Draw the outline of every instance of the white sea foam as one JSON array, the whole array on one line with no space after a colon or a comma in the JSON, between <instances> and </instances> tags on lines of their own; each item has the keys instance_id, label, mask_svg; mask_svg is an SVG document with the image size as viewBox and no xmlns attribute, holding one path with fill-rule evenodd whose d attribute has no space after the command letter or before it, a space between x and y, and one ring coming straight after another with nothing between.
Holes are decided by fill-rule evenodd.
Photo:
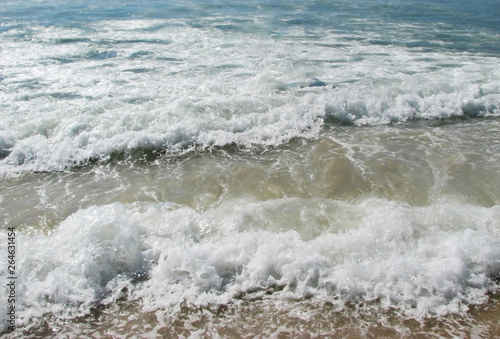
<instances>
[{"instance_id":1,"label":"white sea foam","mask_svg":"<svg viewBox=\"0 0 500 339\"><path fill-rule=\"evenodd\" d=\"M453 313L463 314L470 305L485 303L488 291L494 290L500 269L500 209L496 206L487 208L457 203L438 203L425 207L402 205L379 198L367 197L351 203L316 198L306 199L292 198L261 202L247 199L228 201L203 213L172 203L136 203L126 206L117 203L78 211L65 220L50 235L36 234L19 236L18 319L22 326L41 320L41 315L47 313L62 319L88 314L92 306L110 303L121 297L138 302L145 311L158 311L173 315L185 304L200 306L238 304L238 300L266 295L270 301L312 299L330 302L340 310L348 304L371 301L377 308L398 310L406 317L419 318Z\"/></svg>"},{"instance_id":2,"label":"white sea foam","mask_svg":"<svg viewBox=\"0 0 500 339\"><path fill-rule=\"evenodd\" d=\"M144 249L132 219L123 206L113 205L91 208L74 214L67 219L54 231L48 235L40 234L18 236L18 259L19 264L16 307L19 324L40 321L44 314L49 313L60 319L72 318L89 314L90 308L97 300L106 303L107 300L119 297L123 288L129 286L131 280L138 278L147 271L148 264L143 255Z\"/></svg>"},{"instance_id":3,"label":"white sea foam","mask_svg":"<svg viewBox=\"0 0 500 339\"><path fill-rule=\"evenodd\" d=\"M500 267L499 148L497 140L500 114L500 80L497 8L488 1L457 6L417 4L373 4L365 1L311 2L235 2L226 7L210 1L176 4L124 1L119 5L93 0L71 2L49 1L5 2L0 9L0 179L0 224L17 227L16 325L28 336L39 337L52 330L63 336L125 336L139 332L154 336L210 335L309 336L332 335L354 337L366 328L368 335L425 336L437 329L450 336L473 335L491 335L495 327L487 328L499 300L486 303L499 286ZM63 173L31 173L60 171L89 164ZM1 255L0 267L6 267L6 257ZM1 293L0 304L6 303L6 293ZM473 304L486 305L467 312ZM6 312L0 318L5 331ZM0 242L2 254L7 243Z\"/></svg>"},{"instance_id":4,"label":"white sea foam","mask_svg":"<svg viewBox=\"0 0 500 339\"><path fill-rule=\"evenodd\" d=\"M225 32L210 25L194 28L178 20L121 20L94 23L85 28L44 27L16 28L2 33L4 49L1 65L3 69L0 96L3 114L0 124L0 170L2 174L32 171L56 171L95 159L104 161L114 154L144 149L176 152L192 147L206 148L234 143L245 146L282 144L295 137L316 137L324 123L336 121L358 125L375 125L419 119L447 119L451 117L499 116L500 78L496 60L487 57L430 52L391 46L367 45L360 41L350 41L349 45L342 44L344 35L317 33L317 40L300 39L301 31L290 31L290 38L277 39L257 33ZM28 42L17 37L27 34L33 38Z\"/></svg>"}]
</instances>

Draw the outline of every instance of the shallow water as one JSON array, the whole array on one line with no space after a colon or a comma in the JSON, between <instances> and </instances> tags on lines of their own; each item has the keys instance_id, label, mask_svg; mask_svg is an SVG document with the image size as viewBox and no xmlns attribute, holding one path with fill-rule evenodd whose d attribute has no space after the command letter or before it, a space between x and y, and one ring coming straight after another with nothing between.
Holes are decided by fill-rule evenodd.
<instances>
[{"instance_id":1,"label":"shallow water","mask_svg":"<svg viewBox=\"0 0 500 339\"><path fill-rule=\"evenodd\" d=\"M17 238L16 333L8 332L5 312L1 316L5 336L144 337L210 336L219 337L493 337L498 335L498 281L500 270L500 90L498 6L486 0L478 3L378 2L299 2L223 4L215 1L177 5L149 1L140 7L132 3L28 1L23 5L9 1L2 7L0 77L0 217L5 229L15 226ZM1 267L7 267L7 256L0 256ZM0 298L7 304L6 292Z\"/></svg>"},{"instance_id":2,"label":"shallow water","mask_svg":"<svg viewBox=\"0 0 500 339\"><path fill-rule=\"evenodd\" d=\"M364 336L423 335L456 335L477 332L489 335L498 331L491 314L496 307L495 295L500 256L499 223L498 155L495 151L498 119L460 121L437 126L417 125L371 127L333 126L315 140L296 140L284 146L254 150L227 148L172 157L163 154L152 160L117 160L60 173L36 173L4 179L1 190L14 198L1 201L8 225L18 224L21 267L30 267L20 277L27 284L19 289L30 310L49 314L42 318L27 311L24 320L31 324L27 333L58 330L96 335L143 333L168 335L212 333L223 336L255 334Z\"/></svg>"}]
</instances>

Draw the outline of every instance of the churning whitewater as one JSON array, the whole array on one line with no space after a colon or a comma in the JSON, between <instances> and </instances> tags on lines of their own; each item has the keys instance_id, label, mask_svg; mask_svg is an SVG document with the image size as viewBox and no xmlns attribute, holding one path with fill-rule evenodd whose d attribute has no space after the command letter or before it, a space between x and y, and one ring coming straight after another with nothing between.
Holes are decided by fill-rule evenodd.
<instances>
[{"instance_id":1,"label":"churning whitewater","mask_svg":"<svg viewBox=\"0 0 500 339\"><path fill-rule=\"evenodd\" d=\"M274 146L286 143L296 137L313 138L318 136L324 124L338 122L359 125L377 125L419 119L447 119L455 117L479 117L498 116L500 99L498 59L490 53L470 53L466 44L463 51L420 46L424 27L397 23L385 24L387 29L401 29L402 33L381 42L388 31L361 32L349 27L330 27L321 21L336 13L311 13L319 17L318 24L294 25L263 10L256 18L243 20L238 7L196 20L172 19L126 18L93 20L82 13L82 22L19 22L14 15L2 28L3 47L1 92L2 116L0 135L0 171L3 176L21 172L59 171L94 161L106 161L116 155L148 151L159 152L183 152L191 148L201 149L234 144L247 147L257 145ZM374 25L366 18L358 24L364 29ZM456 39L462 39L470 32L456 32ZM436 27L446 33L447 27Z\"/></svg>"},{"instance_id":2,"label":"churning whitewater","mask_svg":"<svg viewBox=\"0 0 500 339\"><path fill-rule=\"evenodd\" d=\"M482 0L473 4L426 1L308 1L253 2L191 1L181 4L154 1L134 2L29 0L22 3L7 1L0 10L0 218L5 230L16 228L16 331L7 328L10 315L1 311L2 333L9 337L71 336L92 337L143 335L152 337L337 336L489 336L498 335L498 297L500 266L500 8L492 1ZM1 280L7 281L7 240L1 242ZM6 293L0 294L0 304L11 304Z\"/></svg>"}]
</instances>

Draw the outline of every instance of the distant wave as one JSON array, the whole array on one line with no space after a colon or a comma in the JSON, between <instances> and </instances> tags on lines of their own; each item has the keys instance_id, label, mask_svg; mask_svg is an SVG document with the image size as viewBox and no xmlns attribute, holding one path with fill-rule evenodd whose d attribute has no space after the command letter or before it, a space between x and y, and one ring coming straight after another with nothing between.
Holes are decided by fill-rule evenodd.
<instances>
[{"instance_id":1,"label":"distant wave","mask_svg":"<svg viewBox=\"0 0 500 339\"><path fill-rule=\"evenodd\" d=\"M325 126L331 125L372 126L411 123L417 121L424 123L444 122L459 119L499 117L500 113L496 104L489 99L452 100L446 95L423 98L416 95L404 95L396 99L398 106L388 106L382 100L374 102L362 101L352 102L347 100L332 102L324 105L323 112L319 110L308 112L295 111L290 107L271 110L269 112L241 115L229 120L213 117L201 122L195 117L167 126L163 121L153 121L142 129L134 130L129 125L114 133L106 133L106 121L97 118L92 127L85 124L75 122L66 126L60 125L61 132L57 135L32 134L17 140L14 133L0 132L0 172L4 175L27 172L43 172L60 171L91 164L126 159L153 159L166 153L173 154L181 154L192 151L205 151L233 145L237 148L251 149L255 147L276 147L287 143L294 138L314 138L319 136ZM386 106L380 111L374 109ZM156 128L163 123L162 128Z\"/></svg>"},{"instance_id":2,"label":"distant wave","mask_svg":"<svg viewBox=\"0 0 500 339\"><path fill-rule=\"evenodd\" d=\"M176 19L93 21L75 26L15 26L1 33L4 45L0 91L3 112L0 128L0 175L42 171L59 171L96 162L103 162L137 155L149 157L167 152L178 154L194 149L202 151L232 145L243 148L280 146L295 138L314 138L320 135L324 127L339 124L366 126L401 124L413 121L447 121L451 119L499 117L500 113L500 77L497 60L488 55L461 53L440 49L431 50L391 43L376 44L354 32L312 30L305 36L301 25L286 25L286 34L278 36L269 32L220 30L208 23L193 26Z\"/></svg>"}]
</instances>

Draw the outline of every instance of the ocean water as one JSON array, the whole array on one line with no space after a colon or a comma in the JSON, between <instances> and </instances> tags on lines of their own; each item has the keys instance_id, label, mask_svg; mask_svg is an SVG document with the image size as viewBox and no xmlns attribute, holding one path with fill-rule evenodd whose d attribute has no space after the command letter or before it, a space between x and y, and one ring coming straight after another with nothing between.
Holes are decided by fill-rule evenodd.
<instances>
[{"instance_id":1,"label":"ocean water","mask_svg":"<svg viewBox=\"0 0 500 339\"><path fill-rule=\"evenodd\" d=\"M496 0L460 1L346 1L175 1L7 0L0 7L0 222L6 232L0 244L0 278L5 286L8 279L7 228L16 227L16 331L9 331L7 310L0 312L3 337L153 338L158 337L369 337L500 337L500 84L500 6ZM5 288L0 304L6 305L9 291Z\"/></svg>"}]
</instances>

